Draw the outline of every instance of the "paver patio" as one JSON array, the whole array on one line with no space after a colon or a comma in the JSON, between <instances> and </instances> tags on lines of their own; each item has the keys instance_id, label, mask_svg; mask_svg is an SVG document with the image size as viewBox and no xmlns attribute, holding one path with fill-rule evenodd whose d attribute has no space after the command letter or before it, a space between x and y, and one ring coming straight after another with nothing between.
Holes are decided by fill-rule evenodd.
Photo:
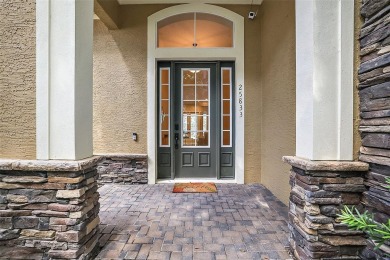
<instances>
[{"instance_id":1,"label":"paver patio","mask_svg":"<svg viewBox=\"0 0 390 260\"><path fill-rule=\"evenodd\" d=\"M102 248L96 259L254 259L290 259L288 252L288 233L287 220L288 208L279 201L262 185L217 184L218 193L172 193L173 184L163 184L130 186L110 184L99 188L101 207L100 213L101 223L100 230L101 234L99 242Z\"/></svg>"}]
</instances>

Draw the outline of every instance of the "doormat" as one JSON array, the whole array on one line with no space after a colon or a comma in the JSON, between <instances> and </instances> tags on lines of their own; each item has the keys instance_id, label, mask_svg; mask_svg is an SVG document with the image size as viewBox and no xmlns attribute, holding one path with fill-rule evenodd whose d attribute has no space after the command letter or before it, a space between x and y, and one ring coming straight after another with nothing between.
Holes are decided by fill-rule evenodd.
<instances>
[{"instance_id":1,"label":"doormat","mask_svg":"<svg viewBox=\"0 0 390 260\"><path fill-rule=\"evenodd\" d=\"M213 183L177 183L174 185L173 192L174 193L216 193L217 191L216 185Z\"/></svg>"}]
</instances>

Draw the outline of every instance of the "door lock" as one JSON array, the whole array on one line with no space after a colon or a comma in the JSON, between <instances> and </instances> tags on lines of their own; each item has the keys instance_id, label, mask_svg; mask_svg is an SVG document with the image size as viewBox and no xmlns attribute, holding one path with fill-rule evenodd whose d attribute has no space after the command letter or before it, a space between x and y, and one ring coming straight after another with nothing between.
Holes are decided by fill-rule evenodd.
<instances>
[{"instance_id":1,"label":"door lock","mask_svg":"<svg viewBox=\"0 0 390 260\"><path fill-rule=\"evenodd\" d=\"M174 135L175 139L175 149L178 149L179 147L179 133L175 133L175 137Z\"/></svg>"}]
</instances>

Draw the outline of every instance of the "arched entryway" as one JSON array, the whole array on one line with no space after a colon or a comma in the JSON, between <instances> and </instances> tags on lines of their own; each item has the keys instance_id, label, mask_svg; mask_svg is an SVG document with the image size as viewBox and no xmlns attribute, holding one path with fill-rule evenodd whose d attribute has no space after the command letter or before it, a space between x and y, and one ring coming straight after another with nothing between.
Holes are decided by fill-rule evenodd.
<instances>
[{"instance_id":1,"label":"arched entryway","mask_svg":"<svg viewBox=\"0 0 390 260\"><path fill-rule=\"evenodd\" d=\"M164 9L148 17L148 151L149 183L155 183L158 177L158 151L161 132L158 132L161 124L158 113L159 102L158 77L157 68L159 62L180 62L185 61L194 63L196 69L195 63L204 62L208 63L212 62L216 64L225 61L230 61L234 63L235 73L235 82L231 82L236 97L230 101L237 105L235 110L231 112L231 118L234 118L234 133L231 132L232 140L235 144L235 151L232 161L234 161L234 177L229 180L238 183L244 183L244 106L238 106L244 102L244 18L234 12L218 6L202 4L185 4ZM194 34L190 33L181 38L183 45L173 43L166 39L169 30L164 30L171 26L186 26L193 29ZM203 32L201 27L197 27L202 25L196 21L222 28L225 33L220 40L210 42L200 40L199 35L207 35L207 27ZM175 136L169 132L171 141L163 146L169 145L169 149L173 150ZM167 156L166 162L173 165L173 159ZM160 33L166 33L158 37L160 27ZM220 69L215 74L221 74ZM199 162L199 157L194 157L195 159ZM167 128L160 131L168 131ZM211 158L205 158L208 162ZM205 155L210 151L205 151ZM219 178L218 174L215 179ZM223 136L223 129L221 135Z\"/></svg>"}]
</instances>

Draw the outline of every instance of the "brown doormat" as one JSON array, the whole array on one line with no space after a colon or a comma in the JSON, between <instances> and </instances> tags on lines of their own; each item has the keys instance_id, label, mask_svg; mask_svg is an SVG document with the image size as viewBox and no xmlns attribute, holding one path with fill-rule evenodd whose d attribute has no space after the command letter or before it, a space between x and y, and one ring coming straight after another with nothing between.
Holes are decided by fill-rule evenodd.
<instances>
[{"instance_id":1,"label":"brown doormat","mask_svg":"<svg viewBox=\"0 0 390 260\"><path fill-rule=\"evenodd\" d=\"M217 191L216 185L213 183L177 183L174 185L173 192L174 193L216 193Z\"/></svg>"}]
</instances>

